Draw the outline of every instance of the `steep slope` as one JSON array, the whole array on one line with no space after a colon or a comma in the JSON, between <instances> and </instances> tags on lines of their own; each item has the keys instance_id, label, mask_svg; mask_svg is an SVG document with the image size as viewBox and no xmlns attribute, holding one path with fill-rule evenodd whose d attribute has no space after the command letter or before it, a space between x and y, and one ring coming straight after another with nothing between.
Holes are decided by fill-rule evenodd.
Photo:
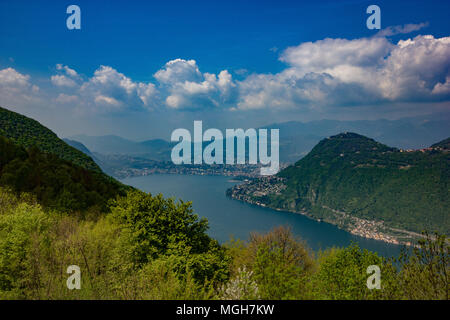
<instances>
[{"instance_id":1,"label":"steep slope","mask_svg":"<svg viewBox=\"0 0 450 320\"><path fill-rule=\"evenodd\" d=\"M66 211L84 211L92 207L96 208L100 211L107 211L107 201L119 195L124 195L127 187L100 172L88 170L65 160L60 159L56 155L42 152L36 146L26 149L13 143L12 140L0 136L0 186L8 187L18 194L25 192L34 194L39 202L45 207Z\"/></svg>"},{"instance_id":2,"label":"steep slope","mask_svg":"<svg viewBox=\"0 0 450 320\"><path fill-rule=\"evenodd\" d=\"M323 140L305 157L293 165L283 170L275 177L257 180L245 185L237 186L227 193L235 198L279 209L300 212L338 225L355 233L375 238L378 231L393 235L396 228L419 233L424 229L450 234L449 193L450 171L450 153L436 149L408 152L392 148L355 133L343 133Z\"/></svg>"},{"instance_id":3,"label":"steep slope","mask_svg":"<svg viewBox=\"0 0 450 320\"><path fill-rule=\"evenodd\" d=\"M91 151L83 144L82 143L77 141L64 138L63 141L72 147L82 152L92 158L93 158Z\"/></svg>"},{"instance_id":4,"label":"steep slope","mask_svg":"<svg viewBox=\"0 0 450 320\"><path fill-rule=\"evenodd\" d=\"M448 138L444 140L432 145L431 148L441 148L447 150L449 150L450 148L450 138Z\"/></svg>"},{"instance_id":5,"label":"steep slope","mask_svg":"<svg viewBox=\"0 0 450 320\"><path fill-rule=\"evenodd\" d=\"M43 152L56 155L60 158L71 162L87 169L101 172L101 171L97 164L87 155L72 147L57 137L57 135L47 128L39 123L39 122L19 114L0 107L0 135L12 140L17 144L27 149L33 146L35 146Z\"/></svg>"}]
</instances>

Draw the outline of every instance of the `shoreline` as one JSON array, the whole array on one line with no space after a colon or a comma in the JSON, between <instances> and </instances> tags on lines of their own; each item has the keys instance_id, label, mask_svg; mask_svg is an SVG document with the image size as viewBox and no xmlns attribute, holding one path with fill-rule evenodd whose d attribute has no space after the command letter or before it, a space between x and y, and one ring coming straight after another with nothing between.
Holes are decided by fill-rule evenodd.
<instances>
[{"instance_id":1,"label":"shoreline","mask_svg":"<svg viewBox=\"0 0 450 320\"><path fill-rule=\"evenodd\" d=\"M400 229L387 227L380 221L367 220L356 217L353 217L343 212L323 206L323 208L331 211L336 218L334 219L318 218L312 214L305 211L298 211L281 208L272 207L265 204L254 201L249 201L245 199L236 198L232 195L225 195L232 199L265 208L269 208L276 211L292 213L302 215L308 218L321 223L328 223L337 227L353 235L368 239L376 240L391 244L398 245L415 246L414 242L422 236L417 233ZM120 180L136 177L145 176L164 174L177 175L213 176L221 176L230 178L230 182L238 183L243 181L235 178L238 176L221 174L217 172L215 173L202 174L189 172L180 173L170 172L152 172L154 173L139 174L128 176ZM396 233L403 234L403 236L394 235L391 233L379 230L381 228L391 230ZM345 219L344 223L339 223L339 221ZM246 177L246 178L252 179L252 177Z\"/></svg>"},{"instance_id":2,"label":"shoreline","mask_svg":"<svg viewBox=\"0 0 450 320\"><path fill-rule=\"evenodd\" d=\"M301 215L320 223L328 223L337 227L353 235L368 239L376 240L391 244L402 246L403 245L410 247L416 246L413 242L422 236L420 234L405 230L392 228L383 226L385 228L392 229L399 233L407 234L411 238L409 241L401 239L397 236L371 228L365 228L360 224L368 224L374 226L382 226L383 222L362 219L355 217L345 217L359 222L359 226L348 227L344 224L341 224L329 219L318 218L311 214L305 211L298 211L273 207L257 202L248 201L244 199L239 199L230 195L231 199L258 206L264 208L269 208L276 211L292 213ZM328 208L329 209L335 211L335 210ZM415 238L412 237L413 234Z\"/></svg>"}]
</instances>

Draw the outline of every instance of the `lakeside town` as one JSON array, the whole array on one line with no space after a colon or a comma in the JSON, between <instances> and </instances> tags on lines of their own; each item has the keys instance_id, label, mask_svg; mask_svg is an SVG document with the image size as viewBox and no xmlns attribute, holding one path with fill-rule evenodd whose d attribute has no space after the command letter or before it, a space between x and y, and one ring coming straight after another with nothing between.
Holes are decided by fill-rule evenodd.
<instances>
[{"instance_id":1,"label":"lakeside town","mask_svg":"<svg viewBox=\"0 0 450 320\"><path fill-rule=\"evenodd\" d=\"M282 190L286 189L286 179L275 176L270 176L252 180L244 180L244 182L227 190L227 194L230 198L263 207L269 207L275 210L291 212L303 215L316 221L330 223L357 236L382 241L393 244L411 246L415 239L420 238L420 234L399 229L391 228L385 226L383 221L373 221L353 216L347 213L324 206L321 207L331 213L331 215L319 218L305 210L301 211L297 211L292 208L279 208L271 206L268 201L270 196L281 194Z\"/></svg>"},{"instance_id":2,"label":"lakeside town","mask_svg":"<svg viewBox=\"0 0 450 320\"><path fill-rule=\"evenodd\" d=\"M128 167L126 166L118 168L114 168L111 174L117 178L121 179L139 176L145 176L155 174L169 174L192 175L217 175L235 177L240 177L252 179L260 177L260 169L261 165L247 165L249 164L242 165L238 164L234 165L204 165L206 164L198 165L175 165L171 162L167 161L161 162L163 161L140 167Z\"/></svg>"},{"instance_id":3,"label":"lakeside town","mask_svg":"<svg viewBox=\"0 0 450 320\"><path fill-rule=\"evenodd\" d=\"M169 174L192 175L216 175L254 179L261 177L260 170L263 165L259 163L257 164L248 164L250 163L241 164L175 164L171 161L159 161L138 157L123 155L103 155L95 153L95 157L102 168L107 173L119 179L123 179L140 176L146 176L154 174ZM280 170L287 167L289 163L280 163Z\"/></svg>"}]
</instances>

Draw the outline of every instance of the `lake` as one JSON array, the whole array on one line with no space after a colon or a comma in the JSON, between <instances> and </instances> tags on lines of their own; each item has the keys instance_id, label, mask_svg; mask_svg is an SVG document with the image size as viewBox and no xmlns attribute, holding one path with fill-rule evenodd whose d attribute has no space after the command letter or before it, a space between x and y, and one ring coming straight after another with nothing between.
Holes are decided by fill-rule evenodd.
<instances>
[{"instance_id":1,"label":"lake","mask_svg":"<svg viewBox=\"0 0 450 320\"><path fill-rule=\"evenodd\" d=\"M222 243L226 242L232 237L248 240L250 232L266 232L277 226L290 226L294 234L306 241L309 247L315 251L332 247L348 246L352 241L358 243L360 247L376 252L384 256L398 256L401 246L390 244L380 241L359 237L342 230L331 224L315 221L299 214L278 211L249 204L228 198L225 193L228 188L236 184L231 177L217 176L184 175L168 174L157 174L146 176L127 178L120 181L124 183L153 194L161 193L166 197L173 197L187 201L192 201L194 212L200 216L208 219L210 228L208 234Z\"/></svg>"}]
</instances>

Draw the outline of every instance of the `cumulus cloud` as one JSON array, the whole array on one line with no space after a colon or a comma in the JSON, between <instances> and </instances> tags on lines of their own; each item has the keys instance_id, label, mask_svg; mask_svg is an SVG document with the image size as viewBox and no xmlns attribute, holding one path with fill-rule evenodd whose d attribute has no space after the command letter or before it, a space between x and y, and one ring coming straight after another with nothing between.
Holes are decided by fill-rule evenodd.
<instances>
[{"instance_id":1,"label":"cumulus cloud","mask_svg":"<svg viewBox=\"0 0 450 320\"><path fill-rule=\"evenodd\" d=\"M53 75L50 78L52 84L58 87L66 87L71 88L76 87L78 86L80 81L82 81L81 77L75 70L71 68L66 65L58 64L56 64L56 69L58 73L59 74Z\"/></svg>"},{"instance_id":2,"label":"cumulus cloud","mask_svg":"<svg viewBox=\"0 0 450 320\"><path fill-rule=\"evenodd\" d=\"M51 76L51 81L54 85L59 86L74 87L76 86L76 82L73 80L63 75L55 75Z\"/></svg>"},{"instance_id":3,"label":"cumulus cloud","mask_svg":"<svg viewBox=\"0 0 450 320\"><path fill-rule=\"evenodd\" d=\"M182 110L216 109L221 108L236 110L270 109L275 110L288 109L300 111L325 111L330 108L384 105L394 106L399 103L450 102L450 37L436 38L430 35L419 35L412 38L394 43L384 36L355 39L325 39L290 47L281 52L279 59L286 64L286 68L278 73L249 74L244 70L236 72L241 80L235 80L229 71L223 70L216 74L201 71L195 60L176 59L169 61L156 72L152 82L140 82L134 80L110 66L100 66L91 77L80 76L77 71L63 64L56 65L56 75L50 76L51 83L56 86L51 94L53 102L100 112L118 112L131 109L149 109L164 108ZM11 68L0 70L0 91L3 95L31 97L39 92L39 88L30 82L30 76L22 74ZM385 34L405 33L424 26L418 25L386 28Z\"/></svg>"},{"instance_id":4,"label":"cumulus cloud","mask_svg":"<svg viewBox=\"0 0 450 320\"><path fill-rule=\"evenodd\" d=\"M314 42L307 42L298 46L287 48L280 57L280 60L286 63L296 69L290 71L302 73L332 71L337 67L345 65L356 67L360 67L373 66L380 63L383 59L395 46L389 42L386 38L365 38L352 40L342 39L328 39L321 40Z\"/></svg>"},{"instance_id":5,"label":"cumulus cloud","mask_svg":"<svg viewBox=\"0 0 450 320\"><path fill-rule=\"evenodd\" d=\"M58 64L56 65L56 69L60 71L64 71L68 76L76 78L79 77L78 73L73 69L72 69L66 65Z\"/></svg>"},{"instance_id":6,"label":"cumulus cloud","mask_svg":"<svg viewBox=\"0 0 450 320\"><path fill-rule=\"evenodd\" d=\"M157 95L157 91L154 84L150 83L147 84L133 81L128 77L109 66L100 66L89 80L83 83L79 91L83 99L88 101L92 107L104 107L108 110L111 106L115 109L133 108L146 107L152 107L153 98Z\"/></svg>"},{"instance_id":7,"label":"cumulus cloud","mask_svg":"<svg viewBox=\"0 0 450 320\"><path fill-rule=\"evenodd\" d=\"M236 91L235 92L236 85L232 79L232 75L226 70L221 71L218 75L207 73L201 73L197 65L195 60L176 59L166 63L164 67L153 75L161 86L161 90L165 93L166 97L164 102L167 107L175 109L196 109L208 107L222 107L232 102L235 97Z\"/></svg>"},{"instance_id":8,"label":"cumulus cloud","mask_svg":"<svg viewBox=\"0 0 450 320\"><path fill-rule=\"evenodd\" d=\"M450 73L450 37L438 38L428 35L400 41L395 45L383 37L376 37L350 40L342 39L327 39L314 42L309 42L284 50L279 59L289 65L284 71L274 75L253 75L239 83L240 92L238 108L243 109L268 108L319 108L323 106L350 106L383 103L417 101L442 101L450 98L448 90Z\"/></svg>"},{"instance_id":9,"label":"cumulus cloud","mask_svg":"<svg viewBox=\"0 0 450 320\"><path fill-rule=\"evenodd\" d=\"M95 102L101 104L105 104L116 107L118 107L122 104L119 101L114 98L106 96L100 95L99 95L95 97Z\"/></svg>"},{"instance_id":10,"label":"cumulus cloud","mask_svg":"<svg viewBox=\"0 0 450 320\"><path fill-rule=\"evenodd\" d=\"M436 83L436 84L433 88L432 93L438 95L443 95L445 96L450 95L450 76L446 76L446 77L445 81Z\"/></svg>"},{"instance_id":11,"label":"cumulus cloud","mask_svg":"<svg viewBox=\"0 0 450 320\"><path fill-rule=\"evenodd\" d=\"M152 108L156 107L158 103L156 102L158 91L153 83L146 83L134 81L110 66L100 66L89 79L79 75L77 71L63 64L56 64L56 70L59 73L50 77L52 84L60 88L63 92L52 100L56 103L73 105L80 112L85 112L87 111L97 113L123 111L127 109Z\"/></svg>"},{"instance_id":12,"label":"cumulus cloud","mask_svg":"<svg viewBox=\"0 0 450 320\"><path fill-rule=\"evenodd\" d=\"M30 75L25 75L18 72L15 69L11 68L5 68L7 69L0 70L0 85L3 87L9 87L13 88L22 87L27 87L29 84Z\"/></svg>"},{"instance_id":13,"label":"cumulus cloud","mask_svg":"<svg viewBox=\"0 0 450 320\"><path fill-rule=\"evenodd\" d=\"M437 39L430 35L418 36L413 39L404 40L400 40L395 48L377 73L379 87L383 95L391 100L401 100L405 101L418 100L426 100L447 99L445 92L438 89L434 90L435 87L439 88L448 85L448 79L450 75L450 37L439 38Z\"/></svg>"},{"instance_id":14,"label":"cumulus cloud","mask_svg":"<svg viewBox=\"0 0 450 320\"><path fill-rule=\"evenodd\" d=\"M39 94L40 88L30 82L30 76L19 72L12 68L7 68L0 70L0 105L6 105L20 103L28 103L36 99L37 95Z\"/></svg>"},{"instance_id":15,"label":"cumulus cloud","mask_svg":"<svg viewBox=\"0 0 450 320\"><path fill-rule=\"evenodd\" d=\"M187 81L192 82L196 82L202 80L202 75L198 68L195 60L175 59L167 62L163 68L155 73L154 76L160 83L172 85L181 82Z\"/></svg>"}]
</instances>

